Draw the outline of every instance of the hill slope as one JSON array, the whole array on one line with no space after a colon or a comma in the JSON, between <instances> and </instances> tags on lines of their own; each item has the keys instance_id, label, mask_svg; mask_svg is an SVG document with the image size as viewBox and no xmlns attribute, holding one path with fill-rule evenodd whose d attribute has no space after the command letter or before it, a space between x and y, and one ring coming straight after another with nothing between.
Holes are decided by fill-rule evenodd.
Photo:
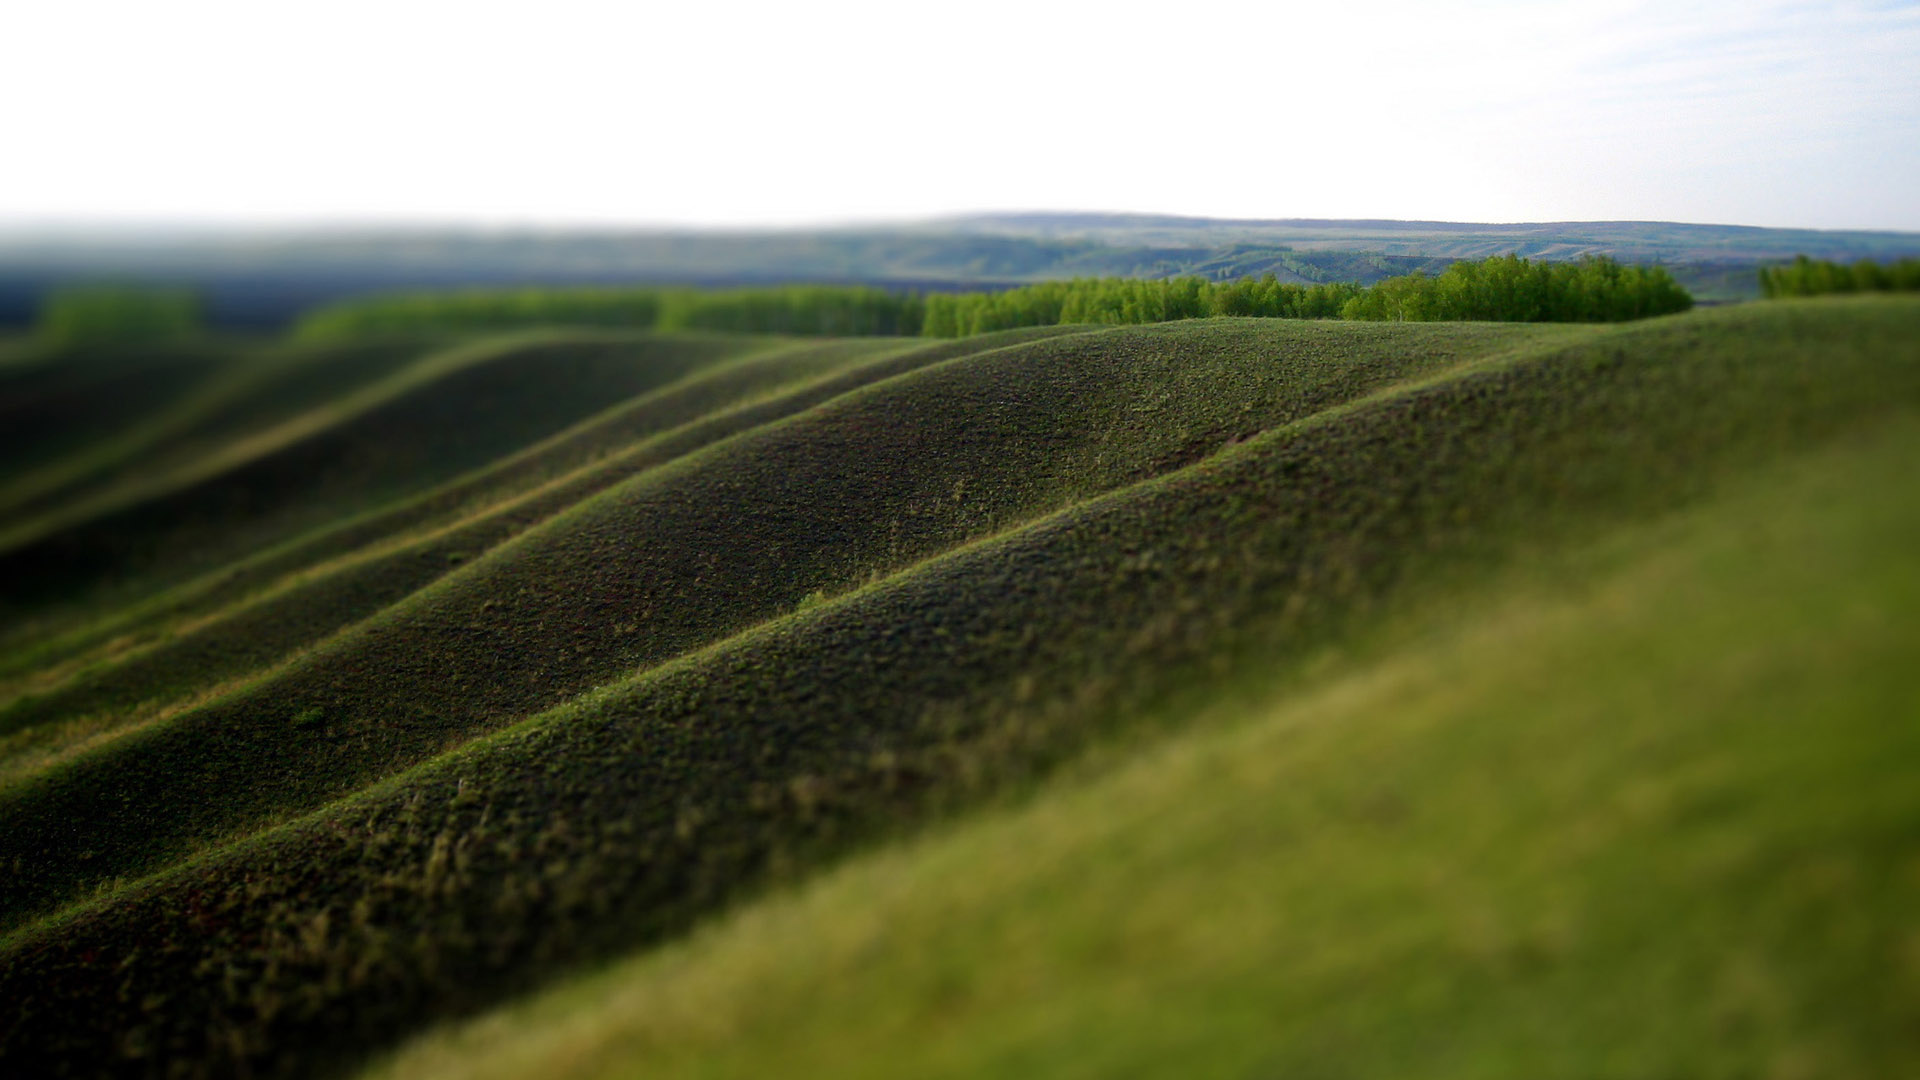
<instances>
[{"instance_id":1,"label":"hill slope","mask_svg":"<svg viewBox=\"0 0 1920 1080\"><path fill-rule=\"evenodd\" d=\"M407 519L275 592L209 609L202 627L52 682L55 690L7 709L13 780L0 782L0 919L0 992L22 1006L0 1026L0 1062L141 1071L163 1059L214 1072L328 1073L434 1019L479 1009L602 955L670 938L704 915L917 821L1015 790L1113 732L1153 730L1237 702L1289 710L1329 650L1374 648L1395 620L1461 603L1530 567L1552 586L1570 574L1563 553L1679 512L1716 517L1723 494L1857 433L1904 422L1920 404L1920 304L1881 299L1766 305L1611 327L1325 325L1236 320L1000 339L841 359L761 383L767 395L688 409L530 487L508 484L464 517ZM182 666L164 650L250 640L310 624L241 663L170 683ZM982 1031L977 1068L1006 1067L991 1048L1017 1031ZM145 694L193 706L131 717ZM88 741L93 714L119 738ZM1409 801L1440 780L1409 778Z\"/></svg>"},{"instance_id":2,"label":"hill slope","mask_svg":"<svg viewBox=\"0 0 1920 1080\"><path fill-rule=\"evenodd\" d=\"M725 350L723 343L691 348L670 346L640 357L615 334L537 332L427 353L409 366L268 429L231 440L172 474L22 521L0 536L0 573L8 582L0 617L14 617L91 588L163 584L324 522L433 485L578 421L608 403L668 382Z\"/></svg>"},{"instance_id":3,"label":"hill slope","mask_svg":"<svg viewBox=\"0 0 1920 1080\"><path fill-rule=\"evenodd\" d=\"M56 666L54 678L0 708L0 778L40 766L46 759L221 688L379 610L458 568L462 563L604 488L716 441L875 381L958 355L1047 335L1028 331L939 347L872 341L786 346L757 353L640 396L562 434L421 497L316 533L160 598L160 602L43 647L41 660L88 647L110 632L115 652L72 674L76 659ZM136 627L153 639L139 649L127 642Z\"/></svg>"},{"instance_id":4,"label":"hill slope","mask_svg":"<svg viewBox=\"0 0 1920 1080\"><path fill-rule=\"evenodd\" d=\"M1023 803L854 863L805 888L743 909L675 946L422 1041L377 1071L391 1077L1314 1075L1468 1077L1711 1075L1903 1076L1920 1063L1920 967L1896 961L1920 885L1896 870L1916 854L1920 691L1903 673L1915 646L1905 615L1920 599L1910 540L1920 533L1920 502L1902 476L1920 449L1920 423L1910 416L1741 483L1727 494L1500 585L1466 607L1405 620L1296 690L1275 695L1253 677L1177 723L1191 730L1122 754Z\"/></svg>"},{"instance_id":5,"label":"hill slope","mask_svg":"<svg viewBox=\"0 0 1920 1080\"><path fill-rule=\"evenodd\" d=\"M623 482L467 565L269 678L100 749L1 797L11 826L0 848L17 872L0 887L0 904L15 912L103 878L134 872L260 816L312 805L472 736L559 703L617 675L657 664L783 613L814 592L838 592L1077 499L1177 467L1228 444L1403 378L1506 343L1569 337L1559 329L1456 327L1439 336L1396 325L1357 339L1317 323L1277 336L1269 324L1251 320L1188 331L1150 328L1056 338L944 362L829 400L804 413L736 436Z\"/></svg>"}]
</instances>

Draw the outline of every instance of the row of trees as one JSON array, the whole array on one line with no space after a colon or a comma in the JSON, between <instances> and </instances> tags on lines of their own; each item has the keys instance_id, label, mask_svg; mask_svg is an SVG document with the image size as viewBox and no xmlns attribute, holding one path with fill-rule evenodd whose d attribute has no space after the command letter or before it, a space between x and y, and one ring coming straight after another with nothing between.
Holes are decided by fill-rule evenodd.
<instances>
[{"instance_id":1,"label":"row of trees","mask_svg":"<svg viewBox=\"0 0 1920 1080\"><path fill-rule=\"evenodd\" d=\"M466 290L442 293L398 294L344 301L312 312L300 320L294 332L304 338L336 338L380 333L459 330L552 325L579 325L659 329L846 336L920 334L924 304L922 297L863 286L789 286L708 290L681 288L586 287Z\"/></svg>"},{"instance_id":2,"label":"row of trees","mask_svg":"<svg viewBox=\"0 0 1920 1080\"><path fill-rule=\"evenodd\" d=\"M653 289L574 287L566 288L480 289L418 294L398 293L344 301L306 314L295 327L296 336L310 338L336 338L387 333L503 328L553 324L654 328L659 322L662 306L660 292Z\"/></svg>"},{"instance_id":3,"label":"row of trees","mask_svg":"<svg viewBox=\"0 0 1920 1080\"><path fill-rule=\"evenodd\" d=\"M1623 321L1688 310L1694 301L1663 267L1626 266L1608 258L1589 258L1574 262L1533 261L1512 255L1454 263L1437 276L1414 274L1384 280L1347 301L1340 311L1344 319L1419 321L1598 322Z\"/></svg>"},{"instance_id":4,"label":"row of trees","mask_svg":"<svg viewBox=\"0 0 1920 1080\"><path fill-rule=\"evenodd\" d=\"M1812 296L1840 293L1882 291L1920 291L1920 259L1907 258L1883 266L1870 260L1860 260L1850 265L1824 260L1815 260L1801 254L1789 265L1760 268L1759 279L1763 295L1768 298Z\"/></svg>"},{"instance_id":5,"label":"row of trees","mask_svg":"<svg viewBox=\"0 0 1920 1080\"><path fill-rule=\"evenodd\" d=\"M201 307L198 298L189 290L158 288L102 286L79 286L52 291L41 301L35 328L37 337L54 345L166 342L191 337L201 330Z\"/></svg>"},{"instance_id":6,"label":"row of trees","mask_svg":"<svg viewBox=\"0 0 1920 1080\"><path fill-rule=\"evenodd\" d=\"M1223 283L1194 277L1166 279L1103 278L1041 283L998 292L911 294L860 286L797 286L726 289L577 289L491 290L381 297L347 302L314 313L302 321L296 332L312 338L407 330L440 330L548 324L581 324L805 335L883 335L957 337L1011 328L1071 324L1139 324L1218 316L1391 320L1616 321L1686 310L1693 300L1663 268L1622 265L1604 257L1563 264L1502 256L1454 264L1437 276L1414 273L1365 287L1351 283L1299 284L1279 282L1274 275Z\"/></svg>"},{"instance_id":7,"label":"row of trees","mask_svg":"<svg viewBox=\"0 0 1920 1080\"><path fill-rule=\"evenodd\" d=\"M916 336L922 334L926 301L918 295L896 293L875 287L791 286L779 288L707 290L672 290L660 294L657 327L664 330L700 329L717 331L840 336Z\"/></svg>"},{"instance_id":8,"label":"row of trees","mask_svg":"<svg viewBox=\"0 0 1920 1080\"><path fill-rule=\"evenodd\" d=\"M1418 273L1386 279L1368 288L1344 282L1304 286L1279 282L1273 275L1221 284L1193 277L1167 280L1098 279L1034 285L995 294L962 294L928 297L924 333L930 336L958 336L1011 327L1073 323L1136 324L1215 316L1416 321L1466 320L1536 322L1621 321L1687 310L1693 298L1661 267L1627 266L1603 257L1572 262L1536 262L1512 255L1455 263L1437 277Z\"/></svg>"},{"instance_id":9,"label":"row of trees","mask_svg":"<svg viewBox=\"0 0 1920 1080\"><path fill-rule=\"evenodd\" d=\"M996 293L933 294L927 297L923 334L934 337L955 337L1018 327L1076 324L1142 324L1226 315L1283 318L1338 318L1346 302L1364 291L1360 285L1342 283L1307 286L1280 282L1271 273L1261 278L1219 283L1196 277L1150 280L1113 278L1041 283Z\"/></svg>"}]
</instances>

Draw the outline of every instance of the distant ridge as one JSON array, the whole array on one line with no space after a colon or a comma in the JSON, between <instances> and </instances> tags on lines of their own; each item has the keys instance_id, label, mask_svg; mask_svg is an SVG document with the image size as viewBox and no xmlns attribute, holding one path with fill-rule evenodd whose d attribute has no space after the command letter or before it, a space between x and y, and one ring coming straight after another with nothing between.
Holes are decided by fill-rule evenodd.
<instances>
[{"instance_id":1,"label":"distant ridge","mask_svg":"<svg viewBox=\"0 0 1920 1080\"><path fill-rule=\"evenodd\" d=\"M1650 220L1549 221L1535 222L1466 222L1418 219L1248 218L1213 218L1155 214L1018 211L961 215L940 219L940 224L961 231L996 231L1019 235L1085 236L1138 235L1211 237L1234 232L1263 240L1314 241L1416 236L1442 243L1461 237L1489 235L1599 241L1661 249L1685 247L1687 243L1707 243L1741 258L1764 259L1785 251L1812 254L1814 248L1863 249L1911 251L1920 249L1920 233L1884 230L1794 228Z\"/></svg>"},{"instance_id":2,"label":"distant ridge","mask_svg":"<svg viewBox=\"0 0 1920 1080\"><path fill-rule=\"evenodd\" d=\"M1213 217L1149 213L1058 211L993 211L945 216L933 220L940 225L967 227L985 224L1026 225L1076 225L1081 227L1336 228L1399 230L1457 229L1525 231L1576 228L1642 228L1687 229L1721 232L1863 235L1908 237L1920 243L1920 233L1898 230L1804 228L1672 221L1657 219L1616 219L1485 222L1430 219L1284 217L1280 218Z\"/></svg>"},{"instance_id":3,"label":"distant ridge","mask_svg":"<svg viewBox=\"0 0 1920 1080\"><path fill-rule=\"evenodd\" d=\"M1223 219L1111 212L1005 211L915 221L813 228L710 231L628 228L473 228L418 226L263 229L0 231L0 327L26 325L49 288L79 280L137 281L188 286L201 292L214 322L237 328L284 326L308 309L343 298L385 291L476 286L583 284L730 285L784 283L870 284L917 292L1004 287L1040 280L1107 276L1156 278L1196 275L1217 281L1270 274L1289 282L1371 281L1416 271L1436 272L1454 260L1515 253L1531 258L1572 259L1593 255L1666 266L1700 301L1723 302L1757 297L1756 268L1800 255L1840 261L1920 256L1920 232L1802 229L1644 221L1505 223L1489 224L1379 219Z\"/></svg>"}]
</instances>

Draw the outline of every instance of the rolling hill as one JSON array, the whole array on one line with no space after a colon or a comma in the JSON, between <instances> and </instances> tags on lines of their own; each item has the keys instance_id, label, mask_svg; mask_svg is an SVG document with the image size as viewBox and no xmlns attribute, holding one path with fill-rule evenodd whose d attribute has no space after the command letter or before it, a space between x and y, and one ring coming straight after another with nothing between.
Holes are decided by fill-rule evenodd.
<instances>
[{"instance_id":1,"label":"rolling hill","mask_svg":"<svg viewBox=\"0 0 1920 1080\"><path fill-rule=\"evenodd\" d=\"M0 988L0 1071L196 1075L479 1074L992 1074L1899 1075L1920 1060L1901 912L1917 899L1915 815L1910 543L1920 506L1901 477L1920 441L1920 302L1882 297L1770 302L1611 326L1351 323L1245 319L1018 331L937 343L575 331L50 358L0 369L1 409L72 419L12 431L0 542Z\"/></svg>"}]
</instances>

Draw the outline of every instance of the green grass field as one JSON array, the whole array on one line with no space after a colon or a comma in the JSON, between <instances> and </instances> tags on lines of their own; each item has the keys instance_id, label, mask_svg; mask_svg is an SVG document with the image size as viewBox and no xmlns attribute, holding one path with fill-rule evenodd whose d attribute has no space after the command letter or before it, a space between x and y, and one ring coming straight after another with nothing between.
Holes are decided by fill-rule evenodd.
<instances>
[{"instance_id":1,"label":"green grass field","mask_svg":"<svg viewBox=\"0 0 1920 1080\"><path fill-rule=\"evenodd\" d=\"M1864 298L1770 303L1612 326L1213 321L1012 332L937 344L562 331L484 338L118 362L87 377L35 364L4 374L60 401L165 368L174 389L89 434L27 438L0 547L0 999L0 1071L153 1074L829 1075L1902 1076L1920 1066L1917 826L1912 545L1920 504L1904 474L1920 445L1920 302Z\"/></svg>"},{"instance_id":2,"label":"green grass field","mask_svg":"<svg viewBox=\"0 0 1920 1080\"><path fill-rule=\"evenodd\" d=\"M1908 614L1919 600L1920 499L1901 478L1920 450L1920 422L1908 416L1754 477L1712 500L1502 580L1468 605L1404 614L1294 688L1240 679L1214 703L1161 717L1179 733L1112 749L1032 796L872 855L708 925L684 941L419 1040L375 1073L389 1077L866 1076L1902 1076L1920 1060L1920 969L1913 934L1920 706Z\"/></svg>"}]
</instances>

